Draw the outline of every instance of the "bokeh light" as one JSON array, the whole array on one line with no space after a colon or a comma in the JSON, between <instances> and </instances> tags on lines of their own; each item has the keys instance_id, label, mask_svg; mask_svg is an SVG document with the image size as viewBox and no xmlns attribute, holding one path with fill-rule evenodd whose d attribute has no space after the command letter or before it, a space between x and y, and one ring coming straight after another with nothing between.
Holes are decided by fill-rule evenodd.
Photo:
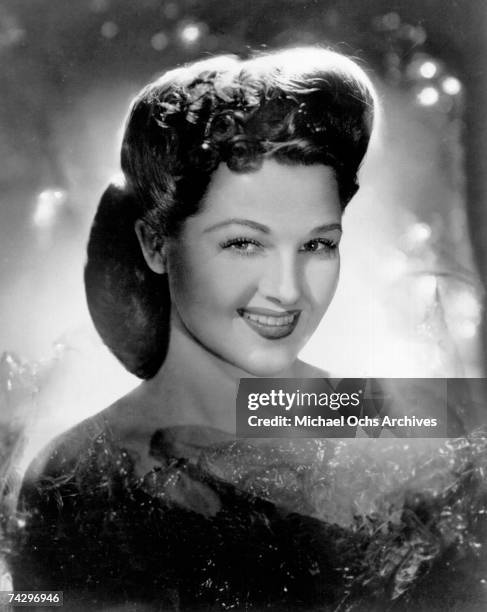
<instances>
[{"instance_id":1,"label":"bokeh light","mask_svg":"<svg viewBox=\"0 0 487 612\"><path fill-rule=\"evenodd\" d=\"M441 76L444 70L443 63L438 59L424 52L416 52L406 66L406 74L411 81L416 82L420 85L423 84L425 80L436 80Z\"/></svg>"},{"instance_id":2,"label":"bokeh light","mask_svg":"<svg viewBox=\"0 0 487 612\"><path fill-rule=\"evenodd\" d=\"M405 38L408 38L415 45L419 46L425 43L427 36L426 31L421 25L413 26L409 24L406 24L402 26L401 30Z\"/></svg>"},{"instance_id":3,"label":"bokeh light","mask_svg":"<svg viewBox=\"0 0 487 612\"><path fill-rule=\"evenodd\" d=\"M467 318L480 323L481 313L481 305L478 299L471 291L463 290L455 293L450 299L451 308L454 315L465 318Z\"/></svg>"},{"instance_id":4,"label":"bokeh light","mask_svg":"<svg viewBox=\"0 0 487 612\"><path fill-rule=\"evenodd\" d=\"M194 45L201 38L202 34L202 28L200 24L194 23L188 23L181 28L180 33L180 38L183 43L188 46Z\"/></svg>"},{"instance_id":5,"label":"bokeh light","mask_svg":"<svg viewBox=\"0 0 487 612\"><path fill-rule=\"evenodd\" d=\"M454 96L459 94L462 89L462 85L460 81L454 77L451 76L444 78L441 84L442 89L446 94Z\"/></svg>"},{"instance_id":6,"label":"bokeh light","mask_svg":"<svg viewBox=\"0 0 487 612\"><path fill-rule=\"evenodd\" d=\"M423 78L427 79L431 79L437 74L438 70L438 65L434 62L429 60L422 63L419 68L419 73Z\"/></svg>"},{"instance_id":7,"label":"bokeh light","mask_svg":"<svg viewBox=\"0 0 487 612\"><path fill-rule=\"evenodd\" d=\"M398 13L394 12L386 13L382 18L382 23L385 29L390 30L398 29L401 23L401 19Z\"/></svg>"},{"instance_id":8,"label":"bokeh light","mask_svg":"<svg viewBox=\"0 0 487 612\"><path fill-rule=\"evenodd\" d=\"M65 203L67 198L67 194L65 190L57 188L52 188L42 191L37 197L35 209L32 219L35 226L41 229L52 227L55 223L60 210Z\"/></svg>"},{"instance_id":9,"label":"bokeh light","mask_svg":"<svg viewBox=\"0 0 487 612\"><path fill-rule=\"evenodd\" d=\"M119 30L119 28L117 24L111 21L108 21L103 24L101 28L101 32L102 36L108 39L112 39L113 38L118 34Z\"/></svg>"},{"instance_id":10,"label":"bokeh light","mask_svg":"<svg viewBox=\"0 0 487 612\"><path fill-rule=\"evenodd\" d=\"M430 238L432 233L431 227L425 223L416 223L410 228L409 233L410 238L418 242L424 242Z\"/></svg>"},{"instance_id":11,"label":"bokeh light","mask_svg":"<svg viewBox=\"0 0 487 612\"><path fill-rule=\"evenodd\" d=\"M481 322L482 314L482 305L479 297L472 288L466 288L453 293L449 296L448 307L450 317L451 330L455 337L466 340L471 340L477 336Z\"/></svg>"},{"instance_id":12,"label":"bokeh light","mask_svg":"<svg viewBox=\"0 0 487 612\"><path fill-rule=\"evenodd\" d=\"M151 39L151 45L155 51L162 51L168 46L169 42L169 38L165 33L161 31L153 35Z\"/></svg>"},{"instance_id":13,"label":"bokeh light","mask_svg":"<svg viewBox=\"0 0 487 612\"><path fill-rule=\"evenodd\" d=\"M456 329L457 335L464 339L471 339L475 338L478 332L478 324L473 321L466 320L462 322Z\"/></svg>"},{"instance_id":14,"label":"bokeh light","mask_svg":"<svg viewBox=\"0 0 487 612\"><path fill-rule=\"evenodd\" d=\"M21 27L17 20L12 15L0 15L0 49L16 45L24 40L26 35L25 29Z\"/></svg>"},{"instance_id":15,"label":"bokeh light","mask_svg":"<svg viewBox=\"0 0 487 612\"><path fill-rule=\"evenodd\" d=\"M413 224L406 230L405 235L406 243L409 248L415 248L422 245L430 239L432 234L432 230L430 226L426 223L422 222L418 222Z\"/></svg>"},{"instance_id":16,"label":"bokeh light","mask_svg":"<svg viewBox=\"0 0 487 612\"><path fill-rule=\"evenodd\" d=\"M417 100L420 105L425 106L433 106L438 103L439 99L439 92L434 86L428 86L423 88L418 92L417 96Z\"/></svg>"}]
</instances>

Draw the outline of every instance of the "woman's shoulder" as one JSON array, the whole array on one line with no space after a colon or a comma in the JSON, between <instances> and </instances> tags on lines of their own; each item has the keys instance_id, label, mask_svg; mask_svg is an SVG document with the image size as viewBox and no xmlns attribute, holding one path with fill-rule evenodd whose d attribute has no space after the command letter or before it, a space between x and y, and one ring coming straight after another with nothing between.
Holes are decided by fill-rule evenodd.
<instances>
[{"instance_id":1,"label":"woman's shoulder","mask_svg":"<svg viewBox=\"0 0 487 612\"><path fill-rule=\"evenodd\" d=\"M158 465L151 453L151 439L156 429L151 421L151 413L150 399L141 384L134 389L111 404L103 410L83 420L62 433L46 444L30 463L23 477L22 489L24 493L75 478L80 479L116 470L116 462L122 459L122 463L130 463L132 474L143 475Z\"/></svg>"},{"instance_id":2,"label":"woman's shoulder","mask_svg":"<svg viewBox=\"0 0 487 612\"><path fill-rule=\"evenodd\" d=\"M23 477L23 489L44 480L54 481L73 471L81 459L85 455L96 439L105 432L102 419L90 417L67 430L46 444L30 463Z\"/></svg>"},{"instance_id":3,"label":"woman's shoulder","mask_svg":"<svg viewBox=\"0 0 487 612\"><path fill-rule=\"evenodd\" d=\"M73 471L78 464L99 444L115 444L123 439L130 420L129 414L135 409L135 395L131 392L116 401L103 410L77 423L48 442L30 463L24 476L24 484L42 479L55 479Z\"/></svg>"}]
</instances>

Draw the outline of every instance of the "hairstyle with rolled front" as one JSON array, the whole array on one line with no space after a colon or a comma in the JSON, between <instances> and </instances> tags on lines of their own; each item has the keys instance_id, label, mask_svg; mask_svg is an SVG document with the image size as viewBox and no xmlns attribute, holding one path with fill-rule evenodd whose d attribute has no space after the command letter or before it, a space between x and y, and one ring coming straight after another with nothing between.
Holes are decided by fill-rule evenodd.
<instances>
[{"instance_id":1,"label":"hairstyle with rolled front","mask_svg":"<svg viewBox=\"0 0 487 612\"><path fill-rule=\"evenodd\" d=\"M177 235L186 218L197 213L215 170L223 162L234 172L256 172L267 157L284 164L323 164L334 169L343 210L358 189L357 174L369 143L375 106L375 92L366 74L356 63L342 55L326 49L312 47L279 51L244 60L229 56L220 56L171 70L144 88L135 98L128 116L120 159L125 182L119 185L111 184L102 196L89 238L85 282L89 310L102 340L129 371L142 378L153 377L164 361L168 345L170 302L167 278L151 271L146 264L134 230L135 220L142 219L155 244L163 245L164 237Z\"/></svg>"}]
</instances>

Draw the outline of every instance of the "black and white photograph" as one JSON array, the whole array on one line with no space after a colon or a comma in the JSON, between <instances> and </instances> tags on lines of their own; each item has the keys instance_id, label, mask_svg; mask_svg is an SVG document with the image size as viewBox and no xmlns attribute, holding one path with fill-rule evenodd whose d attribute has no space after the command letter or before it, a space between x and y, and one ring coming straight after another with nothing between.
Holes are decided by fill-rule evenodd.
<instances>
[{"instance_id":1,"label":"black and white photograph","mask_svg":"<svg viewBox=\"0 0 487 612\"><path fill-rule=\"evenodd\" d=\"M62 608L68 612L482 612L487 609L487 319L485 312L487 265L487 1L475 0L0 0L0 610Z\"/></svg>"}]
</instances>

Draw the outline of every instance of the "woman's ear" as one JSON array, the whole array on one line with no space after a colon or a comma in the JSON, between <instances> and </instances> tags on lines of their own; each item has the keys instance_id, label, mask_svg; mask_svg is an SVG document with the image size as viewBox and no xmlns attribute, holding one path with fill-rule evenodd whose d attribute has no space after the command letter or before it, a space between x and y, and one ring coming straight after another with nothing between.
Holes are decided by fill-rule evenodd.
<instances>
[{"instance_id":1,"label":"woman's ear","mask_svg":"<svg viewBox=\"0 0 487 612\"><path fill-rule=\"evenodd\" d=\"M161 246L161 242L147 226L142 219L138 219L135 223L134 228L145 260L150 269L157 274L164 274L166 271L166 262L164 245Z\"/></svg>"}]
</instances>

